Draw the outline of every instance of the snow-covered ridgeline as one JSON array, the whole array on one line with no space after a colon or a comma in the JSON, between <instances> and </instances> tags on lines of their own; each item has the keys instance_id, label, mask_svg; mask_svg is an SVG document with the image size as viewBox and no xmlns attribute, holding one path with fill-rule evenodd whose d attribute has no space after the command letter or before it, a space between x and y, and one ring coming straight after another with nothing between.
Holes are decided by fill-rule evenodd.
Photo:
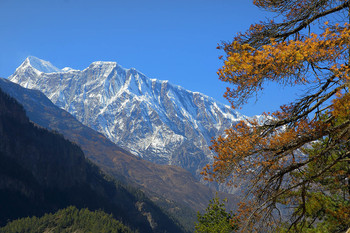
<instances>
[{"instance_id":1,"label":"snow-covered ridgeline","mask_svg":"<svg viewBox=\"0 0 350 233\"><path fill-rule=\"evenodd\" d=\"M213 157L212 152L208 149L211 139L220 135L235 122L247 118L229 107L218 102L212 98L197 92L192 92L168 82L149 78L134 69L126 69L114 62L94 62L84 70L74 70L70 68L58 69L48 62L34 57L28 57L9 79L25 87L42 91L54 103L72 114L80 121L105 135L114 142L137 155L157 163L178 165L187 169L194 174L198 174L204 165L208 163Z\"/></svg>"}]
</instances>

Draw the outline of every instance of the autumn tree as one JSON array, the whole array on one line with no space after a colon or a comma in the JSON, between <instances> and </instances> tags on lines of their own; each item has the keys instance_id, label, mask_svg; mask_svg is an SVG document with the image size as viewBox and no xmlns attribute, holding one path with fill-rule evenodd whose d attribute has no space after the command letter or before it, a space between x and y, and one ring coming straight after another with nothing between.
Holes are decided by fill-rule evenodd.
<instances>
[{"instance_id":1,"label":"autumn tree","mask_svg":"<svg viewBox=\"0 0 350 233\"><path fill-rule=\"evenodd\" d=\"M218 72L220 79L229 84L225 96L235 109L246 103L253 97L258 98L266 83L274 82L283 86L303 86L305 91L301 96L292 103L288 103L273 113L264 113L266 119L263 123L253 120L240 122L225 131L225 135L214 140L211 149L217 153L213 163L205 168L203 173L208 180L229 181L234 184L237 180L245 180L245 198L240 205L237 217L242 224L241 231L257 231L257 227L275 227L286 219L281 219L282 213L290 214L287 229L297 233L308 227L314 227L327 218L341 223L341 227L333 232L342 231L349 227L349 221L340 222L350 216L349 202L350 192L350 134L349 51L350 47L349 1L343 0L253 0L256 6L276 14L276 22L272 20L253 25L244 33L238 34L232 42L223 42L219 47L227 54L221 58L224 64ZM324 202L324 206L317 205Z\"/></svg>"}]
</instances>

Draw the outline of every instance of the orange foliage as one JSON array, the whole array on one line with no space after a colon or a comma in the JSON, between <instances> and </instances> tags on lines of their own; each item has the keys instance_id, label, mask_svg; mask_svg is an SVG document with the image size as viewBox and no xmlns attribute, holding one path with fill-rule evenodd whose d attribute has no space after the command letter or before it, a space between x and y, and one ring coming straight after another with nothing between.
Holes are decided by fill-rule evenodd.
<instances>
[{"instance_id":1,"label":"orange foliage","mask_svg":"<svg viewBox=\"0 0 350 233\"><path fill-rule=\"evenodd\" d=\"M225 65L218 71L219 79L230 84L224 96L229 100L233 108L238 107L262 90L265 82L275 82L284 86L305 85L308 89L303 97L273 113L264 113L265 123L260 123L255 120L238 122L231 128L226 130L224 135L213 140L211 148L217 154L212 164L205 167L202 173L207 180L229 181L234 184L238 180L248 181L245 193L248 198L240 206L237 218L252 230L261 221L272 216L277 203L301 206L296 212L296 222L303 218L306 198L309 186L314 180L318 179L349 157L350 153L346 150L332 160L324 159L336 148L347 148L350 141L350 95L349 91L350 73L349 65L350 27L348 23L331 23L325 20L322 21L323 32L317 34L304 30L320 19L333 14L344 15L343 10L348 11L350 1L272 0L254 0L255 5L281 14L284 18L283 23L268 22L252 25L248 31L237 36L232 43L225 43L218 47L226 51L226 56L221 58ZM326 139L329 141L317 155L307 156L305 149L317 141ZM323 165L319 165L319 171L310 173L308 166L316 161L326 161ZM340 177L345 175L343 170L337 173Z\"/></svg>"},{"instance_id":2,"label":"orange foliage","mask_svg":"<svg viewBox=\"0 0 350 233\"><path fill-rule=\"evenodd\" d=\"M350 39L350 28L348 23L342 27L337 26L333 29L327 28L320 36L313 34L300 40L290 40L285 42L277 43L272 37L269 45L263 45L260 49L256 49L248 44L242 44L236 41L225 47L227 55L224 65L218 72L219 76L222 81L231 83L236 87L232 89L228 88L225 95L234 106L246 102L251 95L263 89L262 84L266 81L273 81L285 85L293 85L311 83L316 83L321 81L321 76L309 74L314 70L308 70L307 64L317 67L325 66L328 72L335 75L340 79L345 80L349 80L348 66L341 63L347 60L347 52Z\"/></svg>"}]
</instances>

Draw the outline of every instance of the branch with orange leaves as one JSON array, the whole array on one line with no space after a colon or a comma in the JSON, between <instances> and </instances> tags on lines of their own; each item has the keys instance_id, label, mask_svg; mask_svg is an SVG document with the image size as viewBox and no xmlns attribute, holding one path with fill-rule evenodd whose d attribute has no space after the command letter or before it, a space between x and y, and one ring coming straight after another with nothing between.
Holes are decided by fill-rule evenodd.
<instances>
[{"instance_id":1,"label":"branch with orange leaves","mask_svg":"<svg viewBox=\"0 0 350 233\"><path fill-rule=\"evenodd\" d=\"M340 144L349 143L350 125L350 120L348 120L332 127L325 125L318 127L316 123L311 124L308 129L305 129L310 122L299 125L300 129L295 128L293 132L280 132L270 136L267 144L264 139L258 140L254 134L255 130L245 124L238 124L239 132L247 132L246 138L256 138L251 141L247 140L244 145L241 133L237 139L228 134L226 138L220 138L220 143L214 144L212 148L219 154L209 171L207 166L207 169L204 173L209 176L222 181L229 175L236 172L235 178L249 180L246 190L245 195L255 201L248 205L249 201L245 201L244 209L239 210L243 213L236 216L242 218L238 221L246 223L244 227L247 227L252 221L256 222L258 218L262 218L261 213L265 213L265 218L270 218L278 203L286 203L288 198L280 196L292 190L303 187L302 185L311 183L315 179L339 162L343 162L349 155L348 150L341 156L337 157L332 165L327 165L320 174L302 178L292 176L292 172L303 172L310 163L316 163L329 152L336 149ZM316 156L308 157L301 153L298 155L293 154L296 150L301 148L311 142L315 141L324 137L329 136L331 142L321 151ZM293 224L296 224L303 216L299 215ZM233 153L233 149L239 151L239 155ZM306 193L300 196L300 199L305 199ZM303 134L299 134L298 130L303 130ZM259 203L264 203L257 208ZM238 143L236 146L230 143ZM296 198L291 195L290 199ZM242 148L247 149L242 152ZM255 162L250 163L251 159Z\"/></svg>"},{"instance_id":2,"label":"branch with orange leaves","mask_svg":"<svg viewBox=\"0 0 350 233\"><path fill-rule=\"evenodd\" d=\"M278 192L287 188L281 185L282 181L292 173L296 171L305 169L309 164L322 157L331 150L335 150L350 134L350 98L348 94L341 95L339 91L347 89L347 82L339 86L334 84L335 77L333 76L322 85L318 91L303 98L296 105L285 106L279 111L266 115L266 122L260 126L257 121L240 122L231 128L226 130L226 134L213 141L211 148L217 154L212 165L205 168L202 174L209 180L217 180L221 182L232 175L234 179L230 183L240 179L250 180L246 190L246 196L255 196L257 201L261 201L274 196L275 202L268 205L275 208L279 196ZM330 138L330 142L324 150L318 156L308 157L301 152L303 148L325 137ZM309 119L309 115L317 110L325 102L331 103L317 118ZM254 206L244 205L252 210L254 210ZM269 209L267 213L272 213L273 209ZM246 219L241 219L241 222L246 222ZM340 120L341 115L344 119Z\"/></svg>"},{"instance_id":3,"label":"branch with orange leaves","mask_svg":"<svg viewBox=\"0 0 350 233\"><path fill-rule=\"evenodd\" d=\"M333 170L344 178L344 174L350 174L350 162L348 165L350 146L350 66L349 62L350 34L350 27L348 23L350 0L255 0L253 4L279 14L285 19L280 23L270 22L252 25L246 33L237 35L232 43L224 43L220 46L226 53L223 66L218 72L219 78L231 85L224 94L234 109L248 102L251 97L258 97L258 93L264 89L264 84L274 82L283 86L303 85L307 90L301 98L290 104L282 106L280 111L265 114L265 121L261 125L255 120L238 123L226 130L224 135L214 140L211 147L216 153L213 164L207 166L203 172L205 179L223 181L228 179L232 182L241 179L246 180L245 191L246 202L242 206L241 222L253 227L267 218L274 218L273 212L279 204L295 206L295 220L291 225L296 225L306 217L309 194L315 187L320 186L322 191L331 187L323 184L329 179L339 183L332 175ZM321 25L322 32L318 34L310 32L313 25ZM327 21L336 15L338 19L343 18L342 25ZM349 193L344 196L350 198L350 182L348 183ZM308 26L309 31L304 30Z\"/></svg>"},{"instance_id":4,"label":"branch with orange leaves","mask_svg":"<svg viewBox=\"0 0 350 233\"><path fill-rule=\"evenodd\" d=\"M348 58L348 46L350 43L350 27L348 23L342 27L336 26L331 29L327 28L320 36L313 34L301 40L291 40L287 42L277 43L273 38L269 45L262 46L261 49L256 49L248 44L241 44L235 40L230 46L224 65L218 72L220 79L225 82L232 84L235 88L228 88L224 95L231 103L233 107L237 107L247 102L249 98L261 91L265 82L276 82L284 86L312 84L323 82L325 75L332 76L339 78L344 82L350 80L349 68L347 64ZM327 71L321 68L322 64L328 67ZM312 73L307 67L312 67ZM314 72L319 72L319 75L315 75Z\"/></svg>"}]
</instances>

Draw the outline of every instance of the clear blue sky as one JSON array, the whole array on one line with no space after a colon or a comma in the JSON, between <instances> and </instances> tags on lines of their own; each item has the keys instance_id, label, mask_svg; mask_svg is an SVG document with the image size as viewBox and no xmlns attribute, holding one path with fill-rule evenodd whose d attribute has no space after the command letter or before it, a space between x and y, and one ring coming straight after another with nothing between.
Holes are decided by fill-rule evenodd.
<instances>
[{"instance_id":1,"label":"clear blue sky","mask_svg":"<svg viewBox=\"0 0 350 233\"><path fill-rule=\"evenodd\" d=\"M252 0L94 0L0 0L0 77L9 77L28 55L32 55L50 62L59 68L68 66L77 69L85 69L92 61L115 61L126 68L135 68L149 77L169 81L190 90L204 93L224 103L229 104L222 96L227 85L218 80L216 72L221 65L221 61L217 57L223 53L215 48L220 41L230 41L239 31L244 31L253 23L266 19L269 15L252 4ZM280 105L293 99L295 94L289 89L283 89L269 86L256 104L254 99L239 111L249 116L276 109Z\"/></svg>"}]
</instances>

